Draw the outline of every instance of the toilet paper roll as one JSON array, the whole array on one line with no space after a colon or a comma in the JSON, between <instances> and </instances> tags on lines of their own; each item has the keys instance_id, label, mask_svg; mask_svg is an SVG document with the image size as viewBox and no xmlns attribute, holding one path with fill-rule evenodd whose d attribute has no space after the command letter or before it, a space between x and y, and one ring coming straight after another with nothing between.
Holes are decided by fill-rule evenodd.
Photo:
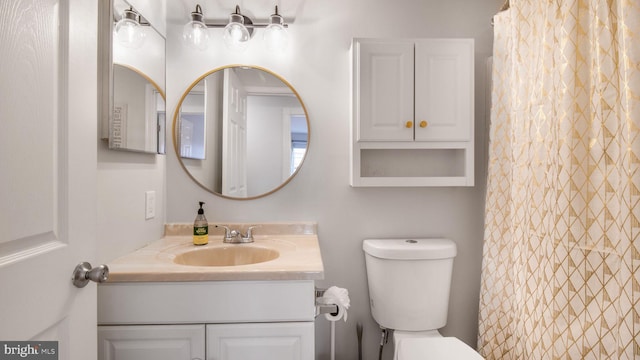
<instances>
[{"instance_id":1,"label":"toilet paper roll","mask_svg":"<svg viewBox=\"0 0 640 360\"><path fill-rule=\"evenodd\" d=\"M337 313L327 313L325 314L325 318L329 321L333 322L338 321L343 318L346 323L347 319L347 311L344 306L337 304L337 309L338 309Z\"/></svg>"},{"instance_id":2,"label":"toilet paper roll","mask_svg":"<svg viewBox=\"0 0 640 360\"><path fill-rule=\"evenodd\" d=\"M346 323L347 317L347 310L350 305L350 300L348 294L348 290L343 288L332 286L324 292L321 302L325 304L333 304L337 305L338 309L337 313L333 314L325 314L325 318L330 321L337 321L343 318Z\"/></svg>"}]
</instances>

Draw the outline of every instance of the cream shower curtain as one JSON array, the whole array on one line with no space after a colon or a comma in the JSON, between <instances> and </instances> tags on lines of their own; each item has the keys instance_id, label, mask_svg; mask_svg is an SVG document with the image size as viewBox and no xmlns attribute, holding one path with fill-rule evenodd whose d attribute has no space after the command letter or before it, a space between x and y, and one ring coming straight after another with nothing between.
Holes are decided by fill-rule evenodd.
<instances>
[{"instance_id":1,"label":"cream shower curtain","mask_svg":"<svg viewBox=\"0 0 640 360\"><path fill-rule=\"evenodd\" d=\"M495 16L494 32L493 83L489 165L479 326L479 351L488 359L640 359L640 0L512 0L510 9Z\"/></svg>"}]
</instances>

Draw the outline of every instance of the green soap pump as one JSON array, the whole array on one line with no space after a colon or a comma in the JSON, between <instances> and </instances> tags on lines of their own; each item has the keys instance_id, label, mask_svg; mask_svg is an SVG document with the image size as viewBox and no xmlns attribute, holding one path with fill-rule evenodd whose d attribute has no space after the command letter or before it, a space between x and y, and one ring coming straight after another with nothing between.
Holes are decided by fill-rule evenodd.
<instances>
[{"instance_id":1,"label":"green soap pump","mask_svg":"<svg viewBox=\"0 0 640 360\"><path fill-rule=\"evenodd\" d=\"M204 245L208 244L208 222L204 214L204 211L202 207L205 203L201 201L199 203L200 207L194 222L193 235L193 245Z\"/></svg>"}]
</instances>

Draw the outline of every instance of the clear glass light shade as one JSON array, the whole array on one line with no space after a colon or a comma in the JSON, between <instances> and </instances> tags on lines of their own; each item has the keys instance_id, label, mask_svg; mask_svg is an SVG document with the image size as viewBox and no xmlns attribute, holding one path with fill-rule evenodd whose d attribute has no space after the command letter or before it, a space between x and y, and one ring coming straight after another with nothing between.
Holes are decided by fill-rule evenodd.
<instances>
[{"instance_id":1,"label":"clear glass light shade","mask_svg":"<svg viewBox=\"0 0 640 360\"><path fill-rule=\"evenodd\" d=\"M205 50L208 45L209 35L207 26L201 21L191 21L185 25L183 29L183 38L187 45L193 48L200 50Z\"/></svg>"},{"instance_id":2,"label":"clear glass light shade","mask_svg":"<svg viewBox=\"0 0 640 360\"><path fill-rule=\"evenodd\" d=\"M127 18L123 18L117 22L115 28L115 32L116 38L120 44L126 47L131 48L139 48L143 45L145 38L145 32L141 28L138 22Z\"/></svg>"},{"instance_id":3,"label":"clear glass light shade","mask_svg":"<svg viewBox=\"0 0 640 360\"><path fill-rule=\"evenodd\" d=\"M278 53L284 52L287 49L289 40L287 30L280 24L271 24L266 27L264 34L264 40L268 51Z\"/></svg>"},{"instance_id":4,"label":"clear glass light shade","mask_svg":"<svg viewBox=\"0 0 640 360\"><path fill-rule=\"evenodd\" d=\"M249 31L247 29L242 23L238 22L230 22L224 29L223 39L227 47L232 50L239 51L243 51L247 48L250 37Z\"/></svg>"}]
</instances>

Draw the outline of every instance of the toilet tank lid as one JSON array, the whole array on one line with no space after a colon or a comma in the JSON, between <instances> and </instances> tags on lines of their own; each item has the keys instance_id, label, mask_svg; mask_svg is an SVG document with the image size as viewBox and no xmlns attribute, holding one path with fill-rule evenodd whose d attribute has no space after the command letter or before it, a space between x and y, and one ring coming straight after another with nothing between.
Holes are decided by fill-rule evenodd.
<instances>
[{"instance_id":1,"label":"toilet tank lid","mask_svg":"<svg viewBox=\"0 0 640 360\"><path fill-rule=\"evenodd\" d=\"M456 256L456 244L452 240L440 238L423 238L421 239L368 239L363 241L363 250L368 254L372 256L384 259L403 259L410 260L439 259L452 258Z\"/></svg>"}]
</instances>

